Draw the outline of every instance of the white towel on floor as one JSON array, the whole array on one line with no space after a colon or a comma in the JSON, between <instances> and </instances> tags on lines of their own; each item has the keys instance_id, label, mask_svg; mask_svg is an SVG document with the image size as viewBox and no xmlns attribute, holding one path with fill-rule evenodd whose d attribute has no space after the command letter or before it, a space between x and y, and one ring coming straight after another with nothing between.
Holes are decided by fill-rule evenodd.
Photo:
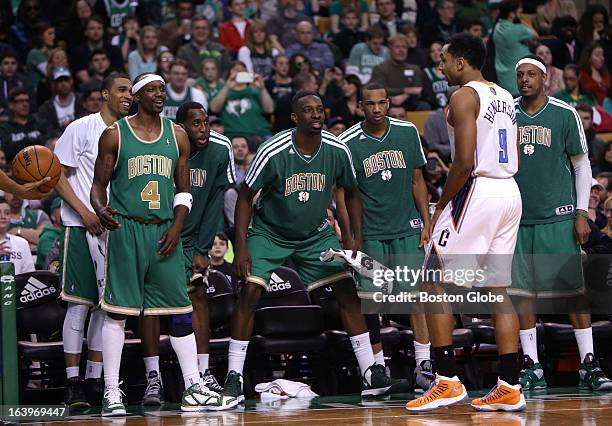
<instances>
[{"instance_id":1,"label":"white towel on floor","mask_svg":"<svg viewBox=\"0 0 612 426\"><path fill-rule=\"evenodd\" d=\"M352 250L342 250L330 248L320 254L320 260L326 262L337 261L349 266L359 274L370 281L374 282L376 271L382 271L377 273L382 282L380 286L382 294L390 294L393 290L393 280L385 280L384 277L387 271L394 272L365 253L357 251L355 259L352 256Z\"/></svg>"},{"instance_id":2,"label":"white towel on floor","mask_svg":"<svg viewBox=\"0 0 612 426\"><path fill-rule=\"evenodd\" d=\"M299 398L313 398L319 395L312 391L309 385L299 382L283 379L277 379L273 381L261 383L255 386L255 391L261 394L261 401L278 399Z\"/></svg>"}]
</instances>

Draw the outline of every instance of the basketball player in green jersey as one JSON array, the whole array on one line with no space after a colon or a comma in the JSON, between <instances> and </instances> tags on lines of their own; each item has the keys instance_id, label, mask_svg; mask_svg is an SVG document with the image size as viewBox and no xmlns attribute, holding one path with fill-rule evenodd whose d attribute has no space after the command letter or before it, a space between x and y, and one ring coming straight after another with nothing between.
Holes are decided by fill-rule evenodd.
<instances>
[{"instance_id":1,"label":"basketball player in green jersey","mask_svg":"<svg viewBox=\"0 0 612 426\"><path fill-rule=\"evenodd\" d=\"M119 374L126 315L172 315L188 313L192 310L185 285L180 234L192 204L188 170L189 141L183 129L160 115L165 101L165 83L159 75L143 74L135 79L132 89L134 100L139 106L137 114L120 120L103 132L100 139L91 194L91 203L103 226L108 229L106 278L101 307L108 313L102 331L105 388L102 411L102 416L125 416L126 412L119 386ZM222 397L206 388L199 378L195 337L190 323L171 321L170 340L180 364L186 388L181 403L183 411L216 410L225 408ZM105 191L110 183L110 201Z\"/></svg>"},{"instance_id":2,"label":"basketball player in green jersey","mask_svg":"<svg viewBox=\"0 0 612 426\"><path fill-rule=\"evenodd\" d=\"M349 149L353 158L363 205L364 223L364 236L363 251L391 269L407 267L414 270L421 270L424 258L423 246L429 239L429 219L427 191L421 168L426 163L417 128L412 123L387 117L390 102L386 89L377 83L370 83L362 89L360 101L365 114L365 120L346 130L339 138ZM428 389L434 377L429 353L430 349L429 337L424 313L412 313L410 318L414 332L416 388L423 391ZM366 316L377 363L384 364L378 314ZM359 278L358 293L360 298L371 301L373 293L380 292L380 287L375 287L371 281ZM338 216L344 220L348 219L344 203L343 189L337 191ZM415 284L395 282L394 292L407 291L416 291Z\"/></svg>"},{"instance_id":3,"label":"basketball player in green jersey","mask_svg":"<svg viewBox=\"0 0 612 426\"><path fill-rule=\"evenodd\" d=\"M236 246L234 263L241 278L245 281L231 321L231 338L229 346L228 374L225 381L225 393L240 401L244 400L242 373L248 345L253 327L254 311L263 291L268 289L271 274L290 257L296 265L298 274L309 290L329 285L333 288L340 306L343 323L349 334L363 377L362 396L384 394L391 387L392 381L385 374L384 366L375 363L371 345L351 274L336 263L324 263L319 260L320 253L330 248L339 248L339 243L327 220L327 207L331 201L333 184L343 187L354 239L346 249L360 250L362 244L361 227L361 204L350 152L335 136L322 130L325 113L320 97L314 92L300 91L292 99L292 119L297 127L279 133L260 146L239 191L235 214ZM253 214L252 200L261 191ZM248 228L253 216L253 227Z\"/></svg>"},{"instance_id":4,"label":"basketball player in green jersey","mask_svg":"<svg viewBox=\"0 0 612 426\"><path fill-rule=\"evenodd\" d=\"M224 228L223 208L224 204L223 192L228 185L235 183L234 159L231 143L225 136L210 130L207 112L202 105L196 102L189 102L180 106L177 112L176 120L185 130L189 139L191 150L189 162L193 206L188 216L181 236L185 269L185 282L189 287L189 294L193 307L192 317L187 314L176 316L192 322L197 344L199 370L205 385L210 389L217 392L224 391L208 368L209 355L208 348L210 334L206 287L207 282L208 252L212 247L216 232ZM163 387L160 380L159 367L159 319L154 316L141 317L141 337L148 384L143 399L143 405L160 405L163 399Z\"/></svg>"},{"instance_id":5,"label":"basketball player in green jersey","mask_svg":"<svg viewBox=\"0 0 612 426\"><path fill-rule=\"evenodd\" d=\"M536 298L562 298L566 300L580 355L580 388L596 390L612 390L612 381L606 377L594 356L591 318L585 295L580 245L586 243L590 233L587 210L592 178L587 145L580 118L574 108L562 101L545 95L546 68L539 56L529 55L519 61L516 68L518 88L521 95L515 102L520 144L520 168L515 177L522 195L523 210L514 257L512 284L508 294L521 296L519 304L520 339L524 355L524 363L520 379L523 389L538 389L547 387L537 353L537 344L535 304Z\"/></svg>"}]
</instances>

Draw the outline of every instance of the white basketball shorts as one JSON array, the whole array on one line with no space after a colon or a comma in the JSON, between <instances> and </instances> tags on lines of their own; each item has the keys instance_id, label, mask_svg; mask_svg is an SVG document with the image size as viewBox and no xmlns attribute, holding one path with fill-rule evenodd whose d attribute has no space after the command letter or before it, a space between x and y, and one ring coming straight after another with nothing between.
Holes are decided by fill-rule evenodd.
<instances>
[{"instance_id":1,"label":"white basketball shorts","mask_svg":"<svg viewBox=\"0 0 612 426\"><path fill-rule=\"evenodd\" d=\"M431 239L427 247L424 265L424 282L445 282L467 287L508 287L511 283L511 268L522 211L522 203L519 189L514 179L495 179L478 176L469 178L465 185L444 209L435 225Z\"/></svg>"}]
</instances>

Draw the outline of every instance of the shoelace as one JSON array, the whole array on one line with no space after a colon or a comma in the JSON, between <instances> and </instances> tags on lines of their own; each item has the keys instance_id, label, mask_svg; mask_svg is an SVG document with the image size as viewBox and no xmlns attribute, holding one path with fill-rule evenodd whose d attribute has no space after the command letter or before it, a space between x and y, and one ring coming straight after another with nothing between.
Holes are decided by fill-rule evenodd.
<instances>
[{"instance_id":1,"label":"shoelace","mask_svg":"<svg viewBox=\"0 0 612 426\"><path fill-rule=\"evenodd\" d=\"M487 403L493 400L501 398L511 393L510 392L510 391L500 386L497 386L494 388L484 397L482 399L483 402Z\"/></svg>"},{"instance_id":2,"label":"shoelace","mask_svg":"<svg viewBox=\"0 0 612 426\"><path fill-rule=\"evenodd\" d=\"M207 374L203 376L203 381L206 387L216 392L222 391L223 389L212 374Z\"/></svg>"},{"instance_id":3,"label":"shoelace","mask_svg":"<svg viewBox=\"0 0 612 426\"><path fill-rule=\"evenodd\" d=\"M104 390L103 398L108 400L109 404L110 405L118 403L122 403L122 397L126 395L125 394L121 389L118 385L117 387L110 387ZM123 384L119 381L119 385Z\"/></svg>"},{"instance_id":4,"label":"shoelace","mask_svg":"<svg viewBox=\"0 0 612 426\"><path fill-rule=\"evenodd\" d=\"M431 384L429 388L422 397L418 399L424 402L429 402L437 398L444 392L448 389L448 385L446 383L442 384L437 380L434 380Z\"/></svg>"},{"instance_id":5,"label":"shoelace","mask_svg":"<svg viewBox=\"0 0 612 426\"><path fill-rule=\"evenodd\" d=\"M160 378L156 377L147 381L147 387L145 393L146 394L156 394L160 392L161 388L161 383Z\"/></svg>"}]
</instances>

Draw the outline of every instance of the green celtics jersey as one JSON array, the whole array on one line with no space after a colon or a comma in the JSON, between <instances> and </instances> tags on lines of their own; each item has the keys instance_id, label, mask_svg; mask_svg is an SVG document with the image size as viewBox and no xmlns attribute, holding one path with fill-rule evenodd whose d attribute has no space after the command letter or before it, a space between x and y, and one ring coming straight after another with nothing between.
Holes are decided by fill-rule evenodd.
<instances>
[{"instance_id":1,"label":"green celtics jersey","mask_svg":"<svg viewBox=\"0 0 612 426\"><path fill-rule=\"evenodd\" d=\"M436 98L439 107L445 107L448 103L448 82L444 76L439 76L434 70L434 68L426 68L423 70L432 83L432 88Z\"/></svg>"},{"instance_id":2,"label":"green celtics jersey","mask_svg":"<svg viewBox=\"0 0 612 426\"><path fill-rule=\"evenodd\" d=\"M306 156L300 152L295 141L295 129L289 129L277 134L260 146L251 164L245 179L245 184L254 191L262 190L255 209L253 224L287 240L301 240L322 230L327 226L326 211L332 200L332 188L334 184L344 187L356 187L355 172L349 150L333 135L325 130L321 134L321 141L315 153L310 156Z\"/></svg>"},{"instance_id":3,"label":"green celtics jersey","mask_svg":"<svg viewBox=\"0 0 612 426\"><path fill-rule=\"evenodd\" d=\"M412 123L387 117L387 131L380 139L368 134L363 127L363 122L356 124L344 132L339 138L349 148L354 162L363 208L363 232L365 240L384 240L400 238L420 232L421 228L421 220L412 195L413 170L426 164L418 131Z\"/></svg>"},{"instance_id":4,"label":"green celtics jersey","mask_svg":"<svg viewBox=\"0 0 612 426\"><path fill-rule=\"evenodd\" d=\"M109 17L111 27L118 30L121 29L122 23L123 18L127 15L134 15L137 3L132 0L104 0L105 5L107 13Z\"/></svg>"},{"instance_id":5,"label":"green celtics jersey","mask_svg":"<svg viewBox=\"0 0 612 426\"><path fill-rule=\"evenodd\" d=\"M109 205L118 211L120 215L139 218L146 220L173 220L174 173L179 156L179 151L171 121L165 118L160 118L162 122L162 129L158 138L154 141L143 141L131 130L127 117L120 119L117 123L120 136L120 140L116 164L110 184L110 198Z\"/></svg>"},{"instance_id":6,"label":"green celtics jersey","mask_svg":"<svg viewBox=\"0 0 612 426\"><path fill-rule=\"evenodd\" d=\"M192 92L192 88L187 86L185 96L181 99L174 99L171 94L169 90L166 91L166 101L163 110L162 115L167 118L175 121L177 112L180 106L185 103L193 101Z\"/></svg>"},{"instance_id":7,"label":"green celtics jersey","mask_svg":"<svg viewBox=\"0 0 612 426\"><path fill-rule=\"evenodd\" d=\"M211 130L208 144L205 149L192 151L189 160L191 187L191 192L193 196L193 206L184 226L182 234L182 238L184 247L194 247L197 254L205 255L212 246L215 233L222 230L224 226L223 207L223 193L227 186L235 183L235 174L233 153L231 143L228 138Z\"/></svg>"},{"instance_id":8,"label":"green celtics jersey","mask_svg":"<svg viewBox=\"0 0 612 426\"><path fill-rule=\"evenodd\" d=\"M550 223L574 218L576 199L575 183L570 157L588 152L585 136L580 119L575 109L564 102L550 96L544 106L532 116L524 111L520 97L515 100L517 122L519 134L520 167L515 177L521 192L523 209L521 223L526 224Z\"/></svg>"}]
</instances>

